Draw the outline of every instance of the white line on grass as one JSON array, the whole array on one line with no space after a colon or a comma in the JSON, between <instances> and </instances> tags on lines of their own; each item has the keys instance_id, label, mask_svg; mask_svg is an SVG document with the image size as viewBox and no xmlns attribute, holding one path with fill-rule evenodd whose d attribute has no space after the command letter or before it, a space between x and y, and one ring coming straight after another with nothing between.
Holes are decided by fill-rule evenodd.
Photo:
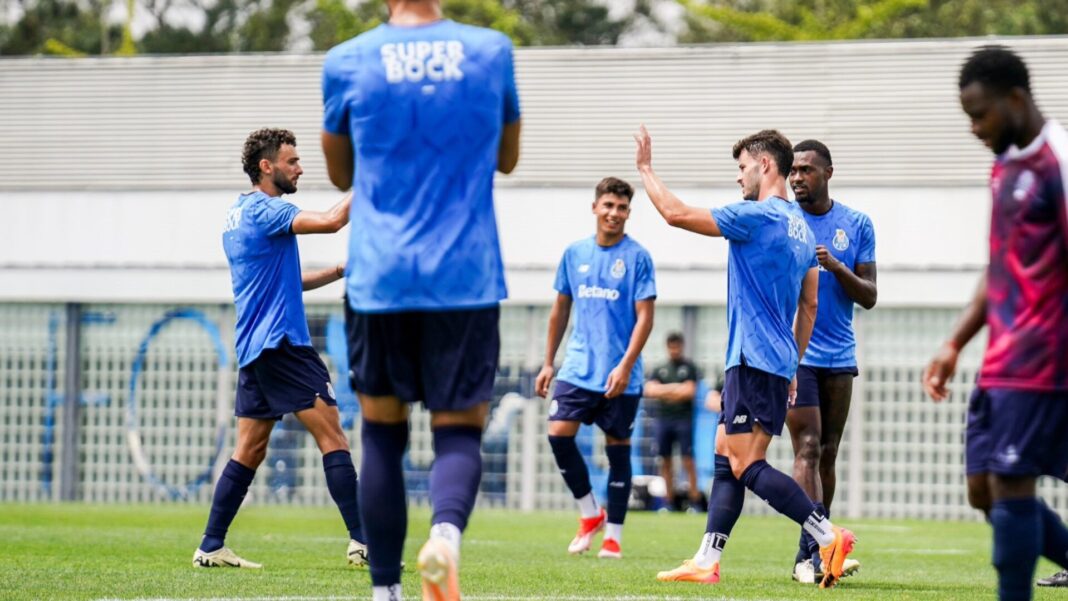
<instances>
[{"instance_id":1,"label":"white line on grass","mask_svg":"<svg viewBox=\"0 0 1068 601\"><path fill-rule=\"evenodd\" d=\"M215 597L193 598L171 598L167 597L130 599L110 598L97 599L96 601L351 601L352 596L265 596L263 597ZM687 601L693 597L673 597L656 595L636 596L553 596L554 601ZM469 601L530 601L544 599L544 595L531 596L515 595L465 595L464 600ZM709 601L731 601L728 597L709 598Z\"/></svg>"}]
</instances>

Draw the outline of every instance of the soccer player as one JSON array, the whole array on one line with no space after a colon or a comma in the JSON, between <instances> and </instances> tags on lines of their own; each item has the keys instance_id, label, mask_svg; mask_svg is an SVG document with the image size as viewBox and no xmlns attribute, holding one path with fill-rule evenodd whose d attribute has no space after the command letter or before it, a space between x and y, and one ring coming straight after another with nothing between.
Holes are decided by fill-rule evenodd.
<instances>
[{"instance_id":1,"label":"soccer player","mask_svg":"<svg viewBox=\"0 0 1068 601\"><path fill-rule=\"evenodd\" d=\"M657 452L661 461L660 472L665 482L669 502L674 506L675 497L673 451L677 444L682 465L688 477L689 511L700 510L701 491L698 487L696 469L693 454L693 421L694 399L696 395L698 374L695 364L683 356L684 339L680 333L672 333L667 337L668 361L654 369L644 388L644 396L659 400L659 411L656 422L656 436Z\"/></svg>"},{"instance_id":2,"label":"soccer player","mask_svg":"<svg viewBox=\"0 0 1068 601\"><path fill-rule=\"evenodd\" d=\"M985 513L993 529L993 562L998 574L1000 600L1031 599L1033 573L1040 554L1068 569L1068 530L1059 517L1036 496L1036 479L1043 474L1063 479L1068 473L1068 328L1068 134L1059 123L1045 118L1032 97L1028 68L1016 54L1001 45L978 48L964 63L959 74L960 105L970 119L972 133L997 155L989 178L993 200L989 239L989 264L972 299L948 339L936 353L923 374L923 387L936 402L948 397L947 384L954 374L960 350L987 324L988 341L977 384L968 405L965 458L969 504Z\"/></svg>"},{"instance_id":3,"label":"soccer player","mask_svg":"<svg viewBox=\"0 0 1068 601\"><path fill-rule=\"evenodd\" d=\"M720 580L719 558L743 507L745 487L805 528L818 541L824 566L821 588L833 586L841 576L843 563L855 544L853 532L833 525L790 477L772 468L764 459L772 437L782 433L799 357L804 355L816 315L818 276L814 237L797 205L786 198L786 179L792 164L792 149L787 139L777 131L765 130L738 141L733 147L744 201L711 210L686 205L666 187L652 168L651 138L643 125L637 137L636 164L649 197L669 225L708 236L721 236L729 240L728 277L728 340L725 382L706 532L695 556L676 569L658 573L658 580L715 584Z\"/></svg>"},{"instance_id":4,"label":"soccer player","mask_svg":"<svg viewBox=\"0 0 1068 601\"><path fill-rule=\"evenodd\" d=\"M439 0L389 0L390 21L332 49L326 57L322 77L324 112L322 143L331 181L341 189L354 188L347 282L346 322L352 381L362 407L361 507L370 553L369 559L374 600L401 600L401 559L408 524L402 460L409 438L409 403L422 401L429 410L435 457L430 476L431 533L417 556L425 599L460 599L458 568L462 535L473 509L482 473L480 446L499 356L499 302L507 296L493 201L494 171L511 172L519 159L520 116L510 39L504 34L443 19Z\"/></svg>"},{"instance_id":5,"label":"soccer player","mask_svg":"<svg viewBox=\"0 0 1068 601\"><path fill-rule=\"evenodd\" d=\"M302 273L296 235L337 232L348 223L351 194L326 212L301 210L280 196L295 193L302 171L294 134L284 129L262 129L251 133L243 145L242 164L253 185L252 191L240 195L228 212L222 239L231 272L237 316L235 337L239 368L235 407L237 438L235 451L217 481L205 534L193 558L193 566L258 568L262 565L241 558L224 545L225 536L266 453L269 438L277 420L292 412L313 436L322 454L327 485L349 532L348 563L359 566L365 564L367 553L358 507L357 478L326 366L312 346L301 292L318 288L343 278L343 265Z\"/></svg>"},{"instance_id":6,"label":"soccer player","mask_svg":"<svg viewBox=\"0 0 1068 601\"><path fill-rule=\"evenodd\" d=\"M632 484L630 439L641 397L643 372L641 353L651 331L656 293L654 266L648 251L625 233L625 225L630 215L633 187L618 178L607 177L597 185L592 210L596 218L596 234L569 245L559 265L554 286L558 294L550 312L545 362L535 380L535 393L546 398L554 372L554 361L574 306L575 321L549 409L548 439L557 464L580 509L579 529L568 547L569 554L581 554L590 548L593 535L604 529L605 533L598 558L621 558L622 531ZM574 439L582 423L595 424L605 433L605 451L610 465L607 486L607 512L599 507L593 493L587 467Z\"/></svg>"},{"instance_id":7,"label":"soccer player","mask_svg":"<svg viewBox=\"0 0 1068 601\"><path fill-rule=\"evenodd\" d=\"M817 258L819 265L818 310L811 337L797 372L797 395L787 414L787 423L794 449L794 478L821 512L829 516L836 486L835 463L851 402L853 379L858 375L853 324L854 302L869 310L874 307L877 297L874 229L868 216L832 199L829 192L829 181L834 173L830 150L818 140L805 140L793 147L794 157L789 179L797 203L815 237ZM800 583L813 583L821 570L818 547L814 539L802 528L792 577ZM848 575L860 567L855 559L849 559L843 570Z\"/></svg>"}]
</instances>

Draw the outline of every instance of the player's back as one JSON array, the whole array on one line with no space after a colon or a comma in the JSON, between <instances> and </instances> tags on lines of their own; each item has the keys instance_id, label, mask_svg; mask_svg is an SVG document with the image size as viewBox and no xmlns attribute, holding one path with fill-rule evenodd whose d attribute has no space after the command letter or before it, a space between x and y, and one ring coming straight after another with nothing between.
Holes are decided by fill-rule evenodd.
<instances>
[{"instance_id":1,"label":"player's back","mask_svg":"<svg viewBox=\"0 0 1068 601\"><path fill-rule=\"evenodd\" d=\"M389 311L490 306L507 296L491 192L503 125L518 119L510 39L498 32L444 20L417 27L382 25L332 49L327 55L323 78L325 130L351 137L355 159L348 288L349 301L360 311Z\"/></svg>"},{"instance_id":2,"label":"player's back","mask_svg":"<svg viewBox=\"0 0 1068 601\"><path fill-rule=\"evenodd\" d=\"M223 246L230 267L236 310L235 339L239 365L244 366L254 360L264 348L274 348L286 337L294 345L311 345L303 304L300 260L296 237L290 230L291 224L299 209L292 204L257 191L240 195L236 203L230 207L222 236Z\"/></svg>"},{"instance_id":3,"label":"player's back","mask_svg":"<svg viewBox=\"0 0 1068 601\"><path fill-rule=\"evenodd\" d=\"M796 370L798 355L792 329L802 282L807 270L816 266L814 237L798 206L794 203L775 196L761 202L744 201L713 210L713 214L722 233L730 242L728 265L728 368L741 364L743 355L747 365L790 379Z\"/></svg>"},{"instance_id":4,"label":"player's back","mask_svg":"<svg viewBox=\"0 0 1068 601\"><path fill-rule=\"evenodd\" d=\"M1023 149L1012 147L995 161L991 177L993 202L989 244L987 323L989 327L988 345L978 384L985 388L1003 388L1048 391L1068 391L1068 209L1068 134L1057 122L1049 121L1032 144Z\"/></svg>"}]
</instances>

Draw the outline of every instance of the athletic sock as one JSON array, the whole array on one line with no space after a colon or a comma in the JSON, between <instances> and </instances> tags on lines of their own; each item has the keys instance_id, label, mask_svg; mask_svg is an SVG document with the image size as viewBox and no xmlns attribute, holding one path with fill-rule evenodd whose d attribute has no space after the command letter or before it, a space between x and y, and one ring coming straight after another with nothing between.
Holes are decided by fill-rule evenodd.
<instances>
[{"instance_id":1,"label":"athletic sock","mask_svg":"<svg viewBox=\"0 0 1068 601\"><path fill-rule=\"evenodd\" d=\"M605 450L609 463L609 468L607 488L607 522L614 524L623 524L626 516L632 485L631 445L606 445Z\"/></svg>"},{"instance_id":2,"label":"athletic sock","mask_svg":"<svg viewBox=\"0 0 1068 601\"><path fill-rule=\"evenodd\" d=\"M623 523L617 523L607 522L605 529L604 539L610 539L614 540L618 543L622 543L622 537Z\"/></svg>"},{"instance_id":3,"label":"athletic sock","mask_svg":"<svg viewBox=\"0 0 1068 601\"><path fill-rule=\"evenodd\" d=\"M407 526L407 503L403 470L403 456L408 443L409 427L407 423L393 424L374 423L363 420L362 425L362 441L363 449L361 470L362 480L358 493L362 524L368 547L369 569L373 586L386 588L400 583L403 549Z\"/></svg>"},{"instance_id":4,"label":"athletic sock","mask_svg":"<svg viewBox=\"0 0 1068 601\"><path fill-rule=\"evenodd\" d=\"M741 513L744 503L745 487L734 477L728 458L722 455L715 455L714 477L709 497L706 531L701 544L693 560L701 569L707 569L720 560L720 556L733 528Z\"/></svg>"},{"instance_id":5,"label":"athletic sock","mask_svg":"<svg viewBox=\"0 0 1068 601\"><path fill-rule=\"evenodd\" d=\"M403 601L400 583L388 586L373 586L373 601Z\"/></svg>"},{"instance_id":6,"label":"athletic sock","mask_svg":"<svg viewBox=\"0 0 1068 601\"><path fill-rule=\"evenodd\" d=\"M597 502L595 495L591 492L577 500L579 507L581 517L586 519L596 517L600 515L600 507Z\"/></svg>"},{"instance_id":7,"label":"athletic sock","mask_svg":"<svg viewBox=\"0 0 1068 601\"><path fill-rule=\"evenodd\" d=\"M361 543L365 542L360 522L358 496L358 479L352 460L350 452L346 450L337 450L322 456L324 472L328 489L342 516L350 538Z\"/></svg>"},{"instance_id":8,"label":"athletic sock","mask_svg":"<svg viewBox=\"0 0 1068 601\"><path fill-rule=\"evenodd\" d=\"M1043 547L1042 534L1042 519L1039 502L1035 497L1014 499L1002 499L994 502L990 514L990 521L993 528L993 563L998 573L998 592L1000 601L1031 600L1032 581L1037 560Z\"/></svg>"},{"instance_id":9,"label":"athletic sock","mask_svg":"<svg viewBox=\"0 0 1068 601\"><path fill-rule=\"evenodd\" d=\"M564 436L555 436L549 435L548 439L557 465L563 478L574 498L581 499L590 494L592 490L587 467L579 450L574 437ZM584 511L584 517L593 517L586 516Z\"/></svg>"},{"instance_id":10,"label":"athletic sock","mask_svg":"<svg viewBox=\"0 0 1068 601\"><path fill-rule=\"evenodd\" d=\"M1043 542L1042 555L1068 570L1068 529L1057 514L1050 509L1040 498L1038 502L1042 526Z\"/></svg>"},{"instance_id":11,"label":"athletic sock","mask_svg":"<svg viewBox=\"0 0 1068 601\"><path fill-rule=\"evenodd\" d=\"M223 547L226 534L247 493L249 487L255 475L255 470L245 466L230 458L216 484L213 496L212 505L204 535L199 550L210 553Z\"/></svg>"},{"instance_id":12,"label":"athletic sock","mask_svg":"<svg viewBox=\"0 0 1068 601\"><path fill-rule=\"evenodd\" d=\"M794 480L770 466L764 459L751 464L742 475L744 485L767 502L775 509L799 524L816 539L820 546L828 545L835 539L829 521L819 512L803 490Z\"/></svg>"},{"instance_id":13,"label":"athletic sock","mask_svg":"<svg viewBox=\"0 0 1068 601\"><path fill-rule=\"evenodd\" d=\"M820 547L817 541L802 526L802 536L805 541L807 557L811 558L815 572L822 573L822 561L819 551ZM816 510L828 520L830 519L830 513L821 502L814 503Z\"/></svg>"},{"instance_id":14,"label":"athletic sock","mask_svg":"<svg viewBox=\"0 0 1068 601\"><path fill-rule=\"evenodd\" d=\"M459 562L462 537L462 533L456 525L446 522L440 522L432 526L430 530L429 538L443 540L449 545L453 553L454 561Z\"/></svg>"},{"instance_id":15,"label":"athletic sock","mask_svg":"<svg viewBox=\"0 0 1068 601\"><path fill-rule=\"evenodd\" d=\"M432 434L435 456L431 469L429 483L431 505L433 509L432 524L448 523L453 525L461 532L465 530L476 500L482 473L481 441L482 431L480 427L460 426L447 426L434 429Z\"/></svg>"}]
</instances>

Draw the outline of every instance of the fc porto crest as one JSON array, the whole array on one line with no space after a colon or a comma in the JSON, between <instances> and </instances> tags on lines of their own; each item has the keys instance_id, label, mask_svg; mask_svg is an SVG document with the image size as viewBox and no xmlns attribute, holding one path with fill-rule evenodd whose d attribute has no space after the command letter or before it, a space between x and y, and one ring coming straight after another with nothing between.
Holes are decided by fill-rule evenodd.
<instances>
[{"instance_id":1,"label":"fc porto crest","mask_svg":"<svg viewBox=\"0 0 1068 601\"><path fill-rule=\"evenodd\" d=\"M832 245L837 251L843 252L849 248L849 241L848 237L843 229L836 229L836 233L832 241Z\"/></svg>"},{"instance_id":2,"label":"fc porto crest","mask_svg":"<svg viewBox=\"0 0 1068 601\"><path fill-rule=\"evenodd\" d=\"M626 273L626 268L623 260L619 257L614 263L610 271L611 276L616 279L622 279Z\"/></svg>"}]
</instances>

